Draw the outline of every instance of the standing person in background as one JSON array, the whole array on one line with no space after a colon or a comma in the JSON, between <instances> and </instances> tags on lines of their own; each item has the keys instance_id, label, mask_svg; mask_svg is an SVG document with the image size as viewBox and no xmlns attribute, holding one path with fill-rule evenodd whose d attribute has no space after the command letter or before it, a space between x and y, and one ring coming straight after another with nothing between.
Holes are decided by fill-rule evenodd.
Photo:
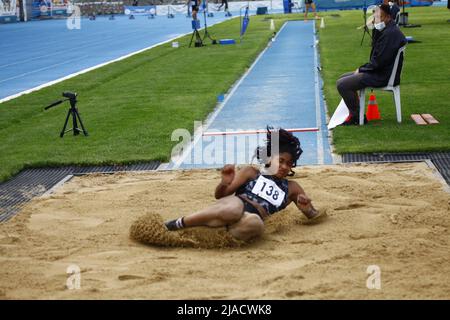
<instances>
[{"instance_id":1,"label":"standing person in background","mask_svg":"<svg viewBox=\"0 0 450 320\"><path fill-rule=\"evenodd\" d=\"M228 0L221 0L221 5L218 7L217 11L221 11L220 10L222 7L223 6L225 5L224 11L227 12L228 10Z\"/></svg>"},{"instance_id":2,"label":"standing person in background","mask_svg":"<svg viewBox=\"0 0 450 320\"><path fill-rule=\"evenodd\" d=\"M199 5L201 0L188 0L187 4L189 5L187 6L191 5L192 17L193 20L197 20L197 14L199 10Z\"/></svg>"},{"instance_id":3,"label":"standing person in background","mask_svg":"<svg viewBox=\"0 0 450 320\"><path fill-rule=\"evenodd\" d=\"M314 2L312 1L314 0L305 0L305 13L304 18L306 22L307 18L308 12L310 7L314 13L314 17L317 19L319 18L316 11L316 7Z\"/></svg>"}]
</instances>

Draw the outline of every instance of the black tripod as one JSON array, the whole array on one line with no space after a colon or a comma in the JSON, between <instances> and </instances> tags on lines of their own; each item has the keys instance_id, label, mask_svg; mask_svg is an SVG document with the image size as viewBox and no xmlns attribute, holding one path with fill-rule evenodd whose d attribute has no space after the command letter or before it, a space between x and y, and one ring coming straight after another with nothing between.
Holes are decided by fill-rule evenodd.
<instances>
[{"instance_id":1,"label":"black tripod","mask_svg":"<svg viewBox=\"0 0 450 320\"><path fill-rule=\"evenodd\" d=\"M192 34L190 42L189 47L191 47L194 37L196 38L195 43L195 47L201 47L203 46L203 42L201 37L198 31L199 26L200 28L200 24L199 20L192 20L192 27L194 30Z\"/></svg>"},{"instance_id":2,"label":"black tripod","mask_svg":"<svg viewBox=\"0 0 450 320\"><path fill-rule=\"evenodd\" d=\"M367 25L367 11L366 0L364 3L363 12L364 26L363 35L361 41L360 46L362 46L365 36L365 34L368 34L369 38L371 36L369 30L368 26Z\"/></svg>"},{"instance_id":3,"label":"black tripod","mask_svg":"<svg viewBox=\"0 0 450 320\"><path fill-rule=\"evenodd\" d=\"M204 31L204 35L202 39L203 42L206 38L209 38L212 42L212 44L217 44L217 41L211 37L208 31L207 24L207 17L206 19L207 13L206 14L207 9L207 5L205 1L204 4L204 8L203 12L204 18L204 27L205 25Z\"/></svg>"},{"instance_id":4,"label":"black tripod","mask_svg":"<svg viewBox=\"0 0 450 320\"><path fill-rule=\"evenodd\" d=\"M421 25L415 24L409 24L408 21L408 12L405 12L405 0L403 0L402 3L402 14L401 12L400 17L399 26L401 26L406 28L410 28L421 27Z\"/></svg>"},{"instance_id":5,"label":"black tripod","mask_svg":"<svg viewBox=\"0 0 450 320\"><path fill-rule=\"evenodd\" d=\"M76 107L77 100L76 99L77 93L65 92L62 95L68 99L61 100L57 101L46 107L44 110L46 110L62 103L69 100L70 104L70 108L68 111L66 119L62 130L59 136L62 138L66 132L73 130L73 134L78 135L81 131L86 136L88 136L88 133L84 127L80 116ZM72 115L73 128L66 130L69 118ZM78 119L82 129L78 128L78 124L77 119Z\"/></svg>"}]
</instances>

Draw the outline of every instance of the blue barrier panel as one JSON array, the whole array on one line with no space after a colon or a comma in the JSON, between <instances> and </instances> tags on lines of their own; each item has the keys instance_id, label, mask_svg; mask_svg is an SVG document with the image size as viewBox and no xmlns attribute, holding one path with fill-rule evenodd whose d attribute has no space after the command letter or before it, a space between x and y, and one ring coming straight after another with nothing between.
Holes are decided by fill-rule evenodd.
<instances>
[{"instance_id":1,"label":"blue barrier panel","mask_svg":"<svg viewBox=\"0 0 450 320\"><path fill-rule=\"evenodd\" d=\"M431 6L433 4L433 0L412 0L410 4L410 6L414 7L415 6Z\"/></svg>"},{"instance_id":2,"label":"blue barrier panel","mask_svg":"<svg viewBox=\"0 0 450 320\"><path fill-rule=\"evenodd\" d=\"M34 19L42 17L50 17L51 15L51 3L50 1L38 0L34 0L32 4L32 18Z\"/></svg>"},{"instance_id":3,"label":"blue barrier panel","mask_svg":"<svg viewBox=\"0 0 450 320\"><path fill-rule=\"evenodd\" d=\"M241 28L240 36L242 37L245 33L249 23L249 8L247 5L245 12Z\"/></svg>"},{"instance_id":4,"label":"blue barrier panel","mask_svg":"<svg viewBox=\"0 0 450 320\"><path fill-rule=\"evenodd\" d=\"M268 14L268 8L266 7L258 7L256 13L258 15L263 15Z\"/></svg>"},{"instance_id":5,"label":"blue barrier panel","mask_svg":"<svg viewBox=\"0 0 450 320\"><path fill-rule=\"evenodd\" d=\"M292 4L291 0L283 0L283 7L285 15L287 13L291 13L292 11Z\"/></svg>"},{"instance_id":6,"label":"blue barrier panel","mask_svg":"<svg viewBox=\"0 0 450 320\"><path fill-rule=\"evenodd\" d=\"M192 20L192 29L194 30L198 29L197 30L201 28L200 20Z\"/></svg>"},{"instance_id":7,"label":"blue barrier panel","mask_svg":"<svg viewBox=\"0 0 450 320\"><path fill-rule=\"evenodd\" d=\"M17 22L17 18L14 14L14 16L11 16L7 15L9 16L3 15L5 16L0 16L0 24L3 23L10 23Z\"/></svg>"},{"instance_id":8,"label":"blue barrier panel","mask_svg":"<svg viewBox=\"0 0 450 320\"><path fill-rule=\"evenodd\" d=\"M67 16L67 5L68 5L66 0L50 1L52 0L33 0L32 3L31 18L34 19L49 18L59 16Z\"/></svg>"}]
</instances>

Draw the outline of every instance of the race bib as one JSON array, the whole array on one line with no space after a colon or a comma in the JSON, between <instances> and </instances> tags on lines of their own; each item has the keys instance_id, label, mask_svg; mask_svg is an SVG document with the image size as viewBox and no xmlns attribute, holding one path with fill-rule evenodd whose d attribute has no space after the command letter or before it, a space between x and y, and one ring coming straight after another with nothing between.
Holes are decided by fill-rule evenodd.
<instances>
[{"instance_id":1,"label":"race bib","mask_svg":"<svg viewBox=\"0 0 450 320\"><path fill-rule=\"evenodd\" d=\"M281 205L283 201L285 196L285 192L273 181L262 176L262 175L257 179L256 183L251 192L256 195L264 199L273 205L277 207Z\"/></svg>"}]
</instances>

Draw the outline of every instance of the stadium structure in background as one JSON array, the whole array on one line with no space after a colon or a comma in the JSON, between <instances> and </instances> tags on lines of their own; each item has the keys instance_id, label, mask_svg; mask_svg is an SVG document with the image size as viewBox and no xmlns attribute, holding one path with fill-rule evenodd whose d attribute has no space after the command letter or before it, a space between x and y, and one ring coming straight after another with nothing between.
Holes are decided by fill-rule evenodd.
<instances>
[{"instance_id":1,"label":"stadium structure in background","mask_svg":"<svg viewBox=\"0 0 450 320\"><path fill-rule=\"evenodd\" d=\"M76 0L72 1L66 0L0 0L0 23L5 23L34 20L42 20L60 18L64 18L71 14L71 5L79 6L82 16L101 15L113 15L126 13L126 7L133 6L133 0L115 1L108 1ZM139 0L138 5L142 8L155 8L154 15L167 15L168 10L174 14L186 15L186 0ZM318 11L331 10L360 9L372 5L381 3L383 0L316 0L316 6ZM229 0L229 12L237 12L244 6L248 6L252 12L264 7L268 9L269 13L283 12L285 0L245 1L237 1ZM405 0L406 7L413 6L429 6L433 4L433 0ZM208 12L214 12L217 8L218 4L213 1L209 1L208 6ZM290 2L296 3L299 8L304 8L304 0L294 1Z\"/></svg>"}]
</instances>

